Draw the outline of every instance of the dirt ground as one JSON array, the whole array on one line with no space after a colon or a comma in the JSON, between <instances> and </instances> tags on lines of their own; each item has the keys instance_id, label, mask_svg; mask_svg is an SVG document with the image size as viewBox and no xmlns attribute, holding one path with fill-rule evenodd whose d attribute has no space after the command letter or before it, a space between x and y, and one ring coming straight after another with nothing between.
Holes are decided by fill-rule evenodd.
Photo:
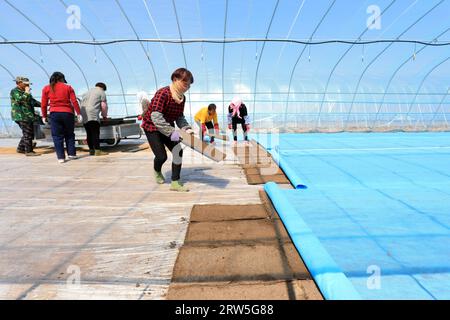
<instances>
[{"instance_id":1,"label":"dirt ground","mask_svg":"<svg viewBox=\"0 0 450 320\"><path fill-rule=\"evenodd\" d=\"M204 205L195 205L191 212L189 225L183 245L180 249L174 268L168 295L168 299L204 300L209 299L229 300L252 299L299 300L321 300L322 297L265 192L261 188L260 193L261 203L248 205L226 205L222 204ZM268 153L253 141L251 147L241 148L234 148L234 152L246 176L248 184L256 185L271 181L291 185L280 168L266 168L274 162ZM270 174L265 174L264 170L269 170Z\"/></svg>"}]
</instances>

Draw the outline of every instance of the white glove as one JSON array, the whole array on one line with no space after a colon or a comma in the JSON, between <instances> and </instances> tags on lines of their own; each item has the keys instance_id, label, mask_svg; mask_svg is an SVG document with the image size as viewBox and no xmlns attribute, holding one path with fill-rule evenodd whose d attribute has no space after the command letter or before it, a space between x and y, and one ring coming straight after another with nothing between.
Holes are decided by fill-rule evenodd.
<instances>
[{"instance_id":1,"label":"white glove","mask_svg":"<svg viewBox=\"0 0 450 320\"><path fill-rule=\"evenodd\" d=\"M82 123L83 119L82 115L80 114L78 115L77 116L77 121L78 123Z\"/></svg>"},{"instance_id":2,"label":"white glove","mask_svg":"<svg viewBox=\"0 0 450 320\"><path fill-rule=\"evenodd\" d=\"M194 131L190 128L189 128L184 131L188 134L194 135Z\"/></svg>"}]
</instances>

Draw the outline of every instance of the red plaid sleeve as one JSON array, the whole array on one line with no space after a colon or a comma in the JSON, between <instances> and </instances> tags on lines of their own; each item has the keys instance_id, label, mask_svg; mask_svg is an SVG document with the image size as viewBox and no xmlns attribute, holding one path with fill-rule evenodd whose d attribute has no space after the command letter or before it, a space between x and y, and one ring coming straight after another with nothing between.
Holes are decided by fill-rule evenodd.
<instances>
[{"instance_id":1,"label":"red plaid sleeve","mask_svg":"<svg viewBox=\"0 0 450 320\"><path fill-rule=\"evenodd\" d=\"M156 111L162 113L164 113L165 106L167 105L169 97L167 93L167 90L158 90L155 95L151 101L151 103L150 107L151 111Z\"/></svg>"},{"instance_id":2,"label":"red plaid sleeve","mask_svg":"<svg viewBox=\"0 0 450 320\"><path fill-rule=\"evenodd\" d=\"M165 90L169 87L165 87L160 89L156 92L149 105L147 110L143 116L142 128L146 131L158 131L151 119L151 114L154 110L163 113L166 108L167 102L169 101L169 97L167 93L170 90Z\"/></svg>"}]
</instances>

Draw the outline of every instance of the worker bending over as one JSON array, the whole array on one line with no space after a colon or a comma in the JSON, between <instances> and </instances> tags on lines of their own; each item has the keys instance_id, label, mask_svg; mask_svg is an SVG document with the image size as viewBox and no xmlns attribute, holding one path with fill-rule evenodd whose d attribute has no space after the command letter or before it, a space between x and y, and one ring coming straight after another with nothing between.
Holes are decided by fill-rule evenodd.
<instances>
[{"instance_id":1,"label":"worker bending over","mask_svg":"<svg viewBox=\"0 0 450 320\"><path fill-rule=\"evenodd\" d=\"M196 114L194 118L195 121L199 127L199 136L201 140L203 140L207 130L207 128L211 136L210 139L211 144L215 144L214 137L215 136L211 134L219 134L219 126L217 117L216 106L215 104L210 104L210 105L199 110Z\"/></svg>"},{"instance_id":2,"label":"worker bending over","mask_svg":"<svg viewBox=\"0 0 450 320\"><path fill-rule=\"evenodd\" d=\"M108 153L100 150L100 113L104 120L106 120L108 111L107 101L105 92L107 88L104 83L99 82L91 89L83 95L80 107L83 120L83 124L86 131L89 150L89 154L97 156L107 155Z\"/></svg>"}]
</instances>

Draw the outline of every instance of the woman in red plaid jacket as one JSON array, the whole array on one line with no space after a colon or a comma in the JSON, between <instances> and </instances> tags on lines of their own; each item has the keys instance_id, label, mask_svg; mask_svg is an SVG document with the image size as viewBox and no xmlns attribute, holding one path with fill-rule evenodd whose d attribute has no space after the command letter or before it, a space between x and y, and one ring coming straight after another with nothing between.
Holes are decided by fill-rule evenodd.
<instances>
[{"instance_id":1,"label":"woman in red plaid jacket","mask_svg":"<svg viewBox=\"0 0 450 320\"><path fill-rule=\"evenodd\" d=\"M162 166L167 159L166 146L172 153L172 180L170 190L185 192L190 190L180 182L180 175L182 164L182 157L183 153L180 143L180 133L175 128L175 123L180 129L185 131L190 134L195 134L184 115L185 97L184 95L189 89L194 80L192 73L188 70L184 68L179 68L173 72L171 77L172 83L168 86L162 88L157 91L151 101L148 109L143 116L143 122L142 127L147 137L150 146L155 156L154 163L154 175L158 184L163 184L165 179L161 171Z\"/></svg>"}]
</instances>

